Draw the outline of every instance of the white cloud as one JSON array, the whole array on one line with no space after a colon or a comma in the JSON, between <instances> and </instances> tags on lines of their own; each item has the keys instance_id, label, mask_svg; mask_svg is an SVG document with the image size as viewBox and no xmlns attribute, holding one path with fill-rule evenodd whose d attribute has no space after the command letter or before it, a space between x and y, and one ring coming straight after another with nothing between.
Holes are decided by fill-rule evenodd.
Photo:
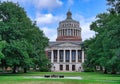
<instances>
[{"instance_id":1,"label":"white cloud","mask_svg":"<svg viewBox=\"0 0 120 84\"><path fill-rule=\"evenodd\" d=\"M92 37L95 35L95 32L90 30L90 25L94 20L95 22L95 17L85 18L81 15L79 14L78 13L75 17L77 21L78 19L80 23L80 27L82 28L81 34L82 38L83 41Z\"/></svg>"},{"instance_id":2,"label":"white cloud","mask_svg":"<svg viewBox=\"0 0 120 84\"><path fill-rule=\"evenodd\" d=\"M28 2L28 0L0 0L3 1L11 1L15 3L17 3L17 2L21 4L29 3Z\"/></svg>"},{"instance_id":3,"label":"white cloud","mask_svg":"<svg viewBox=\"0 0 120 84\"><path fill-rule=\"evenodd\" d=\"M42 29L45 35L46 36L48 37L50 41L55 41L57 37L57 29L45 27L41 28L41 31Z\"/></svg>"},{"instance_id":4,"label":"white cloud","mask_svg":"<svg viewBox=\"0 0 120 84\"><path fill-rule=\"evenodd\" d=\"M36 13L36 18L35 19L37 22L37 24L51 24L55 22L56 23L58 22L63 18L59 16L55 16L50 13L46 14L44 14Z\"/></svg>"},{"instance_id":5,"label":"white cloud","mask_svg":"<svg viewBox=\"0 0 120 84\"><path fill-rule=\"evenodd\" d=\"M33 3L35 4L36 8L41 9L45 8L46 9L51 9L62 6L63 2L62 4L62 1L58 0L33 0L34 2Z\"/></svg>"},{"instance_id":6,"label":"white cloud","mask_svg":"<svg viewBox=\"0 0 120 84\"><path fill-rule=\"evenodd\" d=\"M42 8L47 9L51 9L56 8L62 6L63 2L59 0L0 0L3 1L11 1L17 3L17 1L20 5L21 4L25 6L29 4L30 4L37 8L38 9L44 9Z\"/></svg>"}]
</instances>

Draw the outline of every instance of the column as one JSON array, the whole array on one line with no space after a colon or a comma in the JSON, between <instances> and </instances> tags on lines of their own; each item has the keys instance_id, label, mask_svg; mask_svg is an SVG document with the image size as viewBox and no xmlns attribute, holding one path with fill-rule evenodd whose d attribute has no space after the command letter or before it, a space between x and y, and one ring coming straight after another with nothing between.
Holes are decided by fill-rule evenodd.
<instances>
[{"instance_id":1,"label":"column","mask_svg":"<svg viewBox=\"0 0 120 84\"><path fill-rule=\"evenodd\" d=\"M72 58L71 53L72 50L70 50L70 64L72 62Z\"/></svg>"},{"instance_id":2,"label":"column","mask_svg":"<svg viewBox=\"0 0 120 84\"><path fill-rule=\"evenodd\" d=\"M71 28L71 36L73 36L73 30Z\"/></svg>"},{"instance_id":3,"label":"column","mask_svg":"<svg viewBox=\"0 0 120 84\"><path fill-rule=\"evenodd\" d=\"M79 29L78 34L80 37L80 31Z\"/></svg>"},{"instance_id":4,"label":"column","mask_svg":"<svg viewBox=\"0 0 120 84\"><path fill-rule=\"evenodd\" d=\"M76 31L75 35L77 36L77 30L74 31Z\"/></svg>"},{"instance_id":5,"label":"column","mask_svg":"<svg viewBox=\"0 0 120 84\"><path fill-rule=\"evenodd\" d=\"M60 37L61 35L61 29L60 31Z\"/></svg>"},{"instance_id":6,"label":"column","mask_svg":"<svg viewBox=\"0 0 120 84\"><path fill-rule=\"evenodd\" d=\"M76 37L77 35L77 29L76 31Z\"/></svg>"},{"instance_id":7,"label":"column","mask_svg":"<svg viewBox=\"0 0 120 84\"><path fill-rule=\"evenodd\" d=\"M51 50L51 62L52 64L54 59L53 54L53 50Z\"/></svg>"},{"instance_id":8,"label":"column","mask_svg":"<svg viewBox=\"0 0 120 84\"><path fill-rule=\"evenodd\" d=\"M64 30L64 37L65 35L65 28Z\"/></svg>"},{"instance_id":9,"label":"column","mask_svg":"<svg viewBox=\"0 0 120 84\"><path fill-rule=\"evenodd\" d=\"M64 28L63 31L63 36L65 36L64 32Z\"/></svg>"},{"instance_id":10,"label":"column","mask_svg":"<svg viewBox=\"0 0 120 84\"><path fill-rule=\"evenodd\" d=\"M84 63L84 51L82 49L82 63Z\"/></svg>"},{"instance_id":11,"label":"column","mask_svg":"<svg viewBox=\"0 0 120 84\"><path fill-rule=\"evenodd\" d=\"M59 50L57 50L57 60L58 64L60 59L59 58Z\"/></svg>"},{"instance_id":12,"label":"column","mask_svg":"<svg viewBox=\"0 0 120 84\"><path fill-rule=\"evenodd\" d=\"M66 37L66 29L64 29L64 34Z\"/></svg>"},{"instance_id":13,"label":"column","mask_svg":"<svg viewBox=\"0 0 120 84\"><path fill-rule=\"evenodd\" d=\"M67 32L66 33L67 35L65 36L68 36L68 29L66 29Z\"/></svg>"},{"instance_id":14,"label":"column","mask_svg":"<svg viewBox=\"0 0 120 84\"><path fill-rule=\"evenodd\" d=\"M78 29L77 31L77 36L79 36L78 32L80 31Z\"/></svg>"},{"instance_id":15,"label":"column","mask_svg":"<svg viewBox=\"0 0 120 84\"><path fill-rule=\"evenodd\" d=\"M62 28L62 37L64 34L64 32Z\"/></svg>"},{"instance_id":16,"label":"column","mask_svg":"<svg viewBox=\"0 0 120 84\"><path fill-rule=\"evenodd\" d=\"M75 36L75 30L73 28L73 36Z\"/></svg>"},{"instance_id":17,"label":"column","mask_svg":"<svg viewBox=\"0 0 120 84\"><path fill-rule=\"evenodd\" d=\"M75 30L75 37L76 35L76 28Z\"/></svg>"},{"instance_id":18,"label":"column","mask_svg":"<svg viewBox=\"0 0 120 84\"><path fill-rule=\"evenodd\" d=\"M66 60L65 59L65 50L63 50L64 55L62 56L64 56L63 60L64 64Z\"/></svg>"},{"instance_id":19,"label":"column","mask_svg":"<svg viewBox=\"0 0 120 84\"><path fill-rule=\"evenodd\" d=\"M76 63L78 63L78 50L76 50Z\"/></svg>"}]
</instances>

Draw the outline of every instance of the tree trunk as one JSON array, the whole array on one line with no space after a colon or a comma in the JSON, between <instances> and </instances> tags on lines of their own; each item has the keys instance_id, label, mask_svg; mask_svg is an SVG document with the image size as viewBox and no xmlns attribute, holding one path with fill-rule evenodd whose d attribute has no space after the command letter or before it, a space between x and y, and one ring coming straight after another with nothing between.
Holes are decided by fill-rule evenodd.
<instances>
[{"instance_id":1,"label":"tree trunk","mask_svg":"<svg viewBox=\"0 0 120 84\"><path fill-rule=\"evenodd\" d=\"M107 69L105 67L104 74L107 74Z\"/></svg>"},{"instance_id":2,"label":"tree trunk","mask_svg":"<svg viewBox=\"0 0 120 84\"><path fill-rule=\"evenodd\" d=\"M16 73L16 66L13 67L13 72L11 73Z\"/></svg>"},{"instance_id":3,"label":"tree trunk","mask_svg":"<svg viewBox=\"0 0 120 84\"><path fill-rule=\"evenodd\" d=\"M112 68L112 70L111 74L116 74L116 72L115 68Z\"/></svg>"},{"instance_id":4,"label":"tree trunk","mask_svg":"<svg viewBox=\"0 0 120 84\"><path fill-rule=\"evenodd\" d=\"M27 73L27 68L24 68L24 73Z\"/></svg>"}]
</instances>

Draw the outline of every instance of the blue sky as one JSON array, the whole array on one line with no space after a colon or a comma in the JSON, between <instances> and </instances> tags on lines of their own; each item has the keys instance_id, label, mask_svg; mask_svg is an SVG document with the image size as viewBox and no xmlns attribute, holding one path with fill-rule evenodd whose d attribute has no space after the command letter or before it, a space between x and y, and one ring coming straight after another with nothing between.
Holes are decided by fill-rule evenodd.
<instances>
[{"instance_id":1,"label":"blue sky","mask_svg":"<svg viewBox=\"0 0 120 84\"><path fill-rule=\"evenodd\" d=\"M94 21L97 14L101 13L106 12L107 7L106 4L106 0L0 0L3 1L11 1L16 3L17 1L20 5L20 6L24 8L29 18L31 18L32 21L37 21L37 24L41 30L43 30L45 34L50 40L51 41L55 41L57 36L57 29L59 22L60 21L64 20L66 17L66 13L68 10L69 8L72 13L72 18L80 22L80 25L82 29L82 39L84 40L89 38L93 36L94 36L94 32L92 30L91 32L89 26L93 20Z\"/></svg>"}]
</instances>

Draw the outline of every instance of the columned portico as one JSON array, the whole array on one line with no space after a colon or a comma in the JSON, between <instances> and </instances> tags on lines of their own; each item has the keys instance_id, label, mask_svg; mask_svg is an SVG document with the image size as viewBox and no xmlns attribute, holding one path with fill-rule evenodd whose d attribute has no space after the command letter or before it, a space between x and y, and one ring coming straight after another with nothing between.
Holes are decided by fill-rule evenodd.
<instances>
[{"instance_id":1,"label":"columned portico","mask_svg":"<svg viewBox=\"0 0 120 84\"><path fill-rule=\"evenodd\" d=\"M85 52L82 51L80 54L79 52L80 50L81 52L81 48L78 47L77 49L73 47L74 48L68 48L70 47L67 48L63 47L65 48L60 48L56 49L58 48L48 50L51 51L51 56L50 54L51 58L50 56L51 60L50 58L51 62L52 64L53 62L53 67L51 68L54 68L50 70L55 71L78 71L79 67L83 67L81 66L82 64L82 62L84 62L84 56L81 56L81 58L77 57L80 56L78 54L78 52L79 54L84 55L83 53ZM55 58L56 54L57 52L57 62L56 60L56 56ZM82 61L78 61L78 60L82 60ZM60 70L61 69L63 70Z\"/></svg>"},{"instance_id":2,"label":"columned portico","mask_svg":"<svg viewBox=\"0 0 120 84\"><path fill-rule=\"evenodd\" d=\"M78 63L78 60L81 59L82 61L80 62L84 62L84 51L81 52L82 56L81 55L82 59L78 57L78 51L80 50L75 50L73 48L73 50L69 49L71 50L65 49L63 51L64 55L63 53L63 63L67 63L66 62L66 60L67 56L66 58L66 53L69 54L69 59L68 57L69 61L68 59L67 61L70 63L74 62L72 63ZM53 50L51 50L51 59L50 59L53 64L53 62L60 63L61 62L62 63L60 60L61 60L60 57L60 50L56 50L57 52L57 62L56 60L55 62L56 58L54 57L55 55L54 54L56 53L52 53L55 51ZM77 54L74 54L72 51L74 50L75 52ZM72 55L75 55L75 56L72 57ZM67 52L68 51L70 52ZM73 60L74 60L74 61L73 62Z\"/></svg>"}]
</instances>

